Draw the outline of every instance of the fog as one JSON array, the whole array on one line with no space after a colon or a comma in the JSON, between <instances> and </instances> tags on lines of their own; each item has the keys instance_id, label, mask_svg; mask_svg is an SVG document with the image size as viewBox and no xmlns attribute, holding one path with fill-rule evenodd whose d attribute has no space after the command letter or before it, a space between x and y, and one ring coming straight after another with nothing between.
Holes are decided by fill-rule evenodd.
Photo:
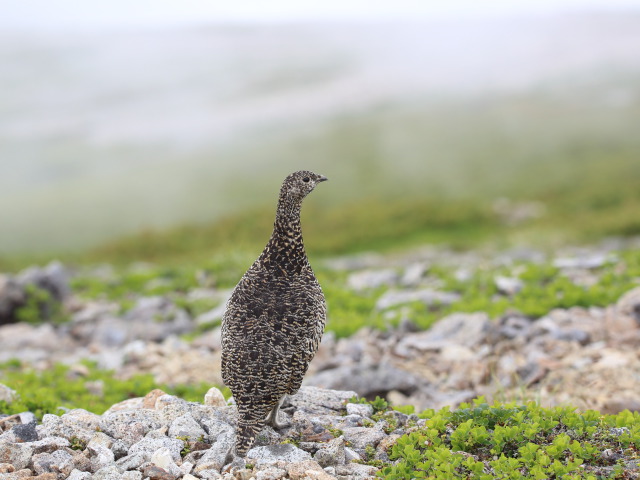
<instances>
[{"instance_id":1,"label":"fog","mask_svg":"<svg viewBox=\"0 0 640 480\"><path fill-rule=\"evenodd\" d=\"M393 124L395 112L412 112L435 139L423 147L431 158L447 158L450 148L436 145L441 125L449 125L446 135L456 136L459 120L441 117L448 109L479 120L477 132L482 131L482 107L524 98L535 122L541 117L535 105L557 102L561 117L581 103L589 106L589 116L609 119L612 132L640 102L640 13L579 13L548 13L503 17L445 18L415 21L226 23L145 28L110 28L67 32L63 30L4 31L0 45L0 181L0 252L35 249L66 249L94 245L112 237L150 227L162 228L177 224L210 220L273 200L279 181L292 168L311 168L351 184L337 182L333 196L341 200L395 188L381 163L403 172L422 171L425 159L416 153L416 139L406 141L404 123ZM383 117L370 142L384 141L386 157L368 163L347 147L336 146L337 155L323 157L318 148L304 149L310 139L336 129L345 121L365 123ZM574 136L590 135L582 126L583 114L577 113L565 122ZM408 172L408 190L418 188ZM373 169L373 175L357 175L362 170Z\"/></svg>"}]
</instances>

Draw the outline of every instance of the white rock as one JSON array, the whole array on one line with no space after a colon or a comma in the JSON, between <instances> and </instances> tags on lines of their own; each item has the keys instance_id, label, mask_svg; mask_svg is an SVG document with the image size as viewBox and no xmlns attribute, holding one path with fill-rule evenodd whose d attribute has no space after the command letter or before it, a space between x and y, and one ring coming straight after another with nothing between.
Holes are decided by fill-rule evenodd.
<instances>
[{"instance_id":1,"label":"white rock","mask_svg":"<svg viewBox=\"0 0 640 480\"><path fill-rule=\"evenodd\" d=\"M399 305L412 302L421 302L427 305L432 305L436 304L449 305L459 300L461 295L451 292L446 292L430 289L421 289L417 290L388 290L380 297L376 303L376 310L384 310Z\"/></svg>"},{"instance_id":2,"label":"white rock","mask_svg":"<svg viewBox=\"0 0 640 480\"><path fill-rule=\"evenodd\" d=\"M416 286L421 280L427 268L427 265L423 263L413 263L406 268L404 272L401 280L401 284L405 286Z\"/></svg>"},{"instance_id":3,"label":"white rock","mask_svg":"<svg viewBox=\"0 0 640 480\"><path fill-rule=\"evenodd\" d=\"M176 465L175 464L172 458L171 454L167 448L163 447L154 452L151 457L150 462L157 466L161 468L166 469L172 464Z\"/></svg>"},{"instance_id":4,"label":"white rock","mask_svg":"<svg viewBox=\"0 0 640 480\"><path fill-rule=\"evenodd\" d=\"M345 447L345 463L349 463L354 461L358 461L362 460L362 459L358 453L353 449L349 447Z\"/></svg>"},{"instance_id":5,"label":"white rock","mask_svg":"<svg viewBox=\"0 0 640 480\"><path fill-rule=\"evenodd\" d=\"M555 267L563 269L577 268L584 269L591 269L598 268L605 264L609 259L613 259L612 255L598 254L592 254L576 257L562 257L554 259L553 264Z\"/></svg>"},{"instance_id":6,"label":"white rock","mask_svg":"<svg viewBox=\"0 0 640 480\"><path fill-rule=\"evenodd\" d=\"M6 402L8 404L12 403L16 398L17 397L17 393L15 391L3 384L0 384L0 401Z\"/></svg>"},{"instance_id":7,"label":"white rock","mask_svg":"<svg viewBox=\"0 0 640 480\"><path fill-rule=\"evenodd\" d=\"M511 277L501 276L499 275L494 278L494 282L499 292L506 295L513 295L521 291L525 284L520 279Z\"/></svg>"},{"instance_id":8,"label":"white rock","mask_svg":"<svg viewBox=\"0 0 640 480\"><path fill-rule=\"evenodd\" d=\"M380 270L366 270L350 274L347 280L347 284L349 288L359 291L378 287L386 285L391 285L397 282L398 278L398 275L396 271L392 269L382 269Z\"/></svg>"},{"instance_id":9,"label":"white rock","mask_svg":"<svg viewBox=\"0 0 640 480\"><path fill-rule=\"evenodd\" d=\"M90 455L91 464L94 471L97 471L105 467L112 465L115 461L115 457L111 447L113 443L113 439L101 432L96 432L92 439L89 442L86 447Z\"/></svg>"},{"instance_id":10,"label":"white rock","mask_svg":"<svg viewBox=\"0 0 640 480\"><path fill-rule=\"evenodd\" d=\"M346 410L348 415L358 415L364 417L370 417L373 413L373 405L369 404L347 403Z\"/></svg>"},{"instance_id":11,"label":"white rock","mask_svg":"<svg viewBox=\"0 0 640 480\"><path fill-rule=\"evenodd\" d=\"M190 462L186 461L184 461L179 467L181 471L184 475L189 474L192 470L194 466L194 464Z\"/></svg>"},{"instance_id":12,"label":"white rock","mask_svg":"<svg viewBox=\"0 0 640 480\"><path fill-rule=\"evenodd\" d=\"M179 477L183 475L183 471L179 468L173 460L171 453L167 448L163 447L154 452L151 457L150 462L159 467L165 470L175 477Z\"/></svg>"},{"instance_id":13,"label":"white rock","mask_svg":"<svg viewBox=\"0 0 640 480\"><path fill-rule=\"evenodd\" d=\"M219 389L215 387L211 387L207 392L204 397L204 405L216 407L223 407L227 405L227 403L223 395Z\"/></svg>"}]
</instances>

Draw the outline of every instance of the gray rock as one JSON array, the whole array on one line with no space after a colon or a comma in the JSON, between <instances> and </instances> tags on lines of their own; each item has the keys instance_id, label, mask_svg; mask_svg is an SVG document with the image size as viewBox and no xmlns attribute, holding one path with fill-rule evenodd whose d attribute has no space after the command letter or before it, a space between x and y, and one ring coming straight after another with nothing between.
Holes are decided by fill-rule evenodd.
<instances>
[{"instance_id":1,"label":"gray rock","mask_svg":"<svg viewBox=\"0 0 640 480\"><path fill-rule=\"evenodd\" d=\"M275 445L256 447L248 451L246 457L248 461L257 464L268 464L275 463L279 461L292 462L298 462L311 459L311 454L300 449L291 444L278 444L280 445Z\"/></svg>"},{"instance_id":2,"label":"gray rock","mask_svg":"<svg viewBox=\"0 0 640 480\"><path fill-rule=\"evenodd\" d=\"M35 267L30 267L20 272L16 278L18 282L21 286L34 285L49 292L56 300L61 301L68 297L71 291L69 284L69 274L66 268L58 261L53 261L43 268Z\"/></svg>"},{"instance_id":3,"label":"gray rock","mask_svg":"<svg viewBox=\"0 0 640 480\"><path fill-rule=\"evenodd\" d=\"M358 291L392 285L398 281L398 275L396 271L392 269L383 269L379 270L367 270L351 273L347 279L347 284L349 288Z\"/></svg>"},{"instance_id":4,"label":"gray rock","mask_svg":"<svg viewBox=\"0 0 640 480\"><path fill-rule=\"evenodd\" d=\"M90 449L98 447L103 447L107 449L111 448L114 442L113 438L103 432L95 432L94 434L88 443L86 447Z\"/></svg>"},{"instance_id":5,"label":"gray rock","mask_svg":"<svg viewBox=\"0 0 640 480\"><path fill-rule=\"evenodd\" d=\"M363 426L365 419L362 415L350 414L339 418L337 424L338 428L353 427Z\"/></svg>"},{"instance_id":6,"label":"gray rock","mask_svg":"<svg viewBox=\"0 0 640 480\"><path fill-rule=\"evenodd\" d=\"M17 470L26 468L29 464L33 453L33 449L29 444L15 443L11 443L0 441L0 463L7 463L12 465Z\"/></svg>"},{"instance_id":7,"label":"gray rock","mask_svg":"<svg viewBox=\"0 0 640 480\"><path fill-rule=\"evenodd\" d=\"M161 448L166 448L170 453L172 458L175 462L179 462L181 459L180 451L184 448L184 443L182 440L165 437L159 438L153 438L145 437L134 445L133 444L129 450L129 455L137 453L143 453L149 460L154 452Z\"/></svg>"},{"instance_id":8,"label":"gray rock","mask_svg":"<svg viewBox=\"0 0 640 480\"><path fill-rule=\"evenodd\" d=\"M39 440L29 443L32 449L34 454L46 452L46 453L50 453L56 450L70 447L71 443L66 438L60 437L48 437L41 440Z\"/></svg>"},{"instance_id":9,"label":"gray rock","mask_svg":"<svg viewBox=\"0 0 640 480\"><path fill-rule=\"evenodd\" d=\"M347 463L347 464L339 466L335 468L336 473L339 477L353 479L357 479L359 478L364 479L375 478L377 470L375 467L368 465L356 463Z\"/></svg>"},{"instance_id":10,"label":"gray rock","mask_svg":"<svg viewBox=\"0 0 640 480\"><path fill-rule=\"evenodd\" d=\"M398 355L409 356L412 349L420 351L438 351L448 345L462 345L468 347L475 347L485 342L487 334L491 331L492 326L487 313L454 313L443 318L434 324L430 329L426 331L408 335L401 339L396 346L395 350Z\"/></svg>"},{"instance_id":11,"label":"gray rock","mask_svg":"<svg viewBox=\"0 0 640 480\"><path fill-rule=\"evenodd\" d=\"M87 472L79 471L81 470L74 469L67 478L67 480L91 480L92 476L91 473Z\"/></svg>"},{"instance_id":12,"label":"gray rock","mask_svg":"<svg viewBox=\"0 0 640 480\"><path fill-rule=\"evenodd\" d=\"M389 391L394 390L409 394L416 390L425 381L406 371L399 369L388 363L382 363L374 365L368 365L356 364L325 370L307 379L305 383L329 389L342 390L346 388L354 388L359 396L382 395ZM314 407L318 413L325 413L323 402L317 402Z\"/></svg>"},{"instance_id":13,"label":"gray rock","mask_svg":"<svg viewBox=\"0 0 640 480\"><path fill-rule=\"evenodd\" d=\"M113 464L115 461L115 456L111 448L114 441L111 437L101 432L96 432L92 438L88 443L86 448L90 458L91 462L92 471L96 472L103 468Z\"/></svg>"},{"instance_id":14,"label":"gray rock","mask_svg":"<svg viewBox=\"0 0 640 480\"><path fill-rule=\"evenodd\" d=\"M383 431L377 428L357 427L350 427L343 430L344 439L354 448L359 449L357 448L363 449L370 445L374 447L387 435Z\"/></svg>"},{"instance_id":15,"label":"gray rock","mask_svg":"<svg viewBox=\"0 0 640 480\"><path fill-rule=\"evenodd\" d=\"M496 331L499 336L509 339L513 339L519 337L526 338L529 334L531 327L531 321L526 317L515 315L508 315L501 318Z\"/></svg>"},{"instance_id":16,"label":"gray rock","mask_svg":"<svg viewBox=\"0 0 640 480\"><path fill-rule=\"evenodd\" d=\"M323 467L342 465L346 462L345 445L344 437L340 436L322 445L315 454L313 458Z\"/></svg>"},{"instance_id":17,"label":"gray rock","mask_svg":"<svg viewBox=\"0 0 640 480\"><path fill-rule=\"evenodd\" d=\"M345 463L350 463L354 461L360 461L363 459L362 458L353 448L349 447L345 447Z\"/></svg>"},{"instance_id":18,"label":"gray rock","mask_svg":"<svg viewBox=\"0 0 640 480\"><path fill-rule=\"evenodd\" d=\"M206 417L201 420L202 426L207 435L208 439L210 443L214 443L221 434L228 433L233 433L233 427L227 423L216 418L210 418Z\"/></svg>"},{"instance_id":19,"label":"gray rock","mask_svg":"<svg viewBox=\"0 0 640 480\"><path fill-rule=\"evenodd\" d=\"M177 307L169 298L155 296L153 297L140 297L132 309L125 314L124 319L126 322L130 340L137 339L141 339L153 341L161 341L170 335L179 335L192 330L192 323L190 318L184 310Z\"/></svg>"},{"instance_id":20,"label":"gray rock","mask_svg":"<svg viewBox=\"0 0 640 480\"><path fill-rule=\"evenodd\" d=\"M77 438L84 442L88 442L96 431L82 428L79 425L65 422L63 418L52 414L45 414L42 420L42 424L37 427L38 434L40 438L55 437L61 437L70 440L73 438Z\"/></svg>"},{"instance_id":21,"label":"gray rock","mask_svg":"<svg viewBox=\"0 0 640 480\"><path fill-rule=\"evenodd\" d=\"M135 470L148 461L146 454L142 452L138 452L133 454L125 456L117 460L115 463L119 470L122 471Z\"/></svg>"},{"instance_id":22,"label":"gray rock","mask_svg":"<svg viewBox=\"0 0 640 480\"><path fill-rule=\"evenodd\" d=\"M32 423L22 424L13 426L10 432L11 432L18 443L29 442L34 442L39 439L36 428L36 423L34 422Z\"/></svg>"},{"instance_id":23,"label":"gray rock","mask_svg":"<svg viewBox=\"0 0 640 480\"><path fill-rule=\"evenodd\" d=\"M216 470L212 469L206 469L199 472L198 471L198 475L201 479L206 480L217 480L222 479L224 478L221 473ZM245 479L245 477L242 477L238 476L237 478ZM235 475L234 478L236 478Z\"/></svg>"},{"instance_id":24,"label":"gray rock","mask_svg":"<svg viewBox=\"0 0 640 480\"><path fill-rule=\"evenodd\" d=\"M10 405L17 397L17 393L15 391L3 384L0 384L0 401L5 402Z\"/></svg>"},{"instance_id":25,"label":"gray rock","mask_svg":"<svg viewBox=\"0 0 640 480\"><path fill-rule=\"evenodd\" d=\"M141 480L143 479L143 475L141 472L137 471L128 471L121 474L121 480Z\"/></svg>"},{"instance_id":26,"label":"gray rock","mask_svg":"<svg viewBox=\"0 0 640 480\"><path fill-rule=\"evenodd\" d=\"M115 439L111 447L112 452L113 452L116 459L122 458L128 454L128 450L130 445L119 439Z\"/></svg>"},{"instance_id":27,"label":"gray rock","mask_svg":"<svg viewBox=\"0 0 640 480\"><path fill-rule=\"evenodd\" d=\"M277 467L275 466L267 465L258 470L259 467L256 468L255 479L258 480L279 480L285 478L287 474L286 470Z\"/></svg>"},{"instance_id":28,"label":"gray rock","mask_svg":"<svg viewBox=\"0 0 640 480\"><path fill-rule=\"evenodd\" d=\"M123 476L115 465L110 465L102 468L93 474L92 480L122 480Z\"/></svg>"},{"instance_id":29,"label":"gray rock","mask_svg":"<svg viewBox=\"0 0 640 480\"><path fill-rule=\"evenodd\" d=\"M22 412L19 414L20 422L25 425L31 423L37 423L37 419L35 415L31 412Z\"/></svg>"},{"instance_id":30,"label":"gray rock","mask_svg":"<svg viewBox=\"0 0 640 480\"><path fill-rule=\"evenodd\" d=\"M168 432L169 436L174 438L181 437L188 437L189 440L194 441L204 438L206 433L189 413L188 413L175 419L171 425Z\"/></svg>"},{"instance_id":31,"label":"gray rock","mask_svg":"<svg viewBox=\"0 0 640 480\"><path fill-rule=\"evenodd\" d=\"M401 284L407 287L413 287L419 284L423 277L425 272L427 269L427 265L423 263L414 263L405 268L404 272L400 281Z\"/></svg>"},{"instance_id":32,"label":"gray rock","mask_svg":"<svg viewBox=\"0 0 640 480\"><path fill-rule=\"evenodd\" d=\"M60 417L65 424L79 427L86 430L95 431L99 428L101 416L83 409L74 409L67 412Z\"/></svg>"},{"instance_id":33,"label":"gray rock","mask_svg":"<svg viewBox=\"0 0 640 480\"><path fill-rule=\"evenodd\" d=\"M209 449L205 451L196 464L196 471L211 469L220 471L231 459L232 455L232 451L235 441L235 434L231 431L219 434L215 441Z\"/></svg>"},{"instance_id":34,"label":"gray rock","mask_svg":"<svg viewBox=\"0 0 640 480\"><path fill-rule=\"evenodd\" d=\"M254 446L264 446L279 443L282 439L281 435L276 432L271 426L266 426L256 437L254 444Z\"/></svg>"},{"instance_id":35,"label":"gray rock","mask_svg":"<svg viewBox=\"0 0 640 480\"><path fill-rule=\"evenodd\" d=\"M15 314L17 309L26 302L26 294L23 287L12 277L8 275L0 274L0 325L11 323L17 321Z\"/></svg>"},{"instance_id":36,"label":"gray rock","mask_svg":"<svg viewBox=\"0 0 640 480\"><path fill-rule=\"evenodd\" d=\"M554 259L553 264L556 267L562 269L593 269L601 267L609 260L610 256L603 254L591 254L587 255L572 257L561 257Z\"/></svg>"},{"instance_id":37,"label":"gray rock","mask_svg":"<svg viewBox=\"0 0 640 480\"><path fill-rule=\"evenodd\" d=\"M34 455L31 461L33 465L33 468L38 475L51 472L52 473L61 474L67 477L71 474L75 467L73 460L73 456L65 450L57 450L51 453L42 453Z\"/></svg>"},{"instance_id":38,"label":"gray rock","mask_svg":"<svg viewBox=\"0 0 640 480\"><path fill-rule=\"evenodd\" d=\"M123 440L126 444L131 445L141 440L149 431L157 429L162 426L162 418L160 412L154 410L142 409L137 410L122 410L104 414L101 418L99 426L100 430L105 433L114 438Z\"/></svg>"},{"instance_id":39,"label":"gray rock","mask_svg":"<svg viewBox=\"0 0 640 480\"><path fill-rule=\"evenodd\" d=\"M348 415L358 415L362 417L370 417L373 413L373 406L370 404L351 403L347 403L346 410Z\"/></svg>"},{"instance_id":40,"label":"gray rock","mask_svg":"<svg viewBox=\"0 0 640 480\"><path fill-rule=\"evenodd\" d=\"M443 292L431 289L422 289L418 290L407 290L401 291L393 290L389 290L382 295L376 303L376 309L383 310L399 305L418 301L423 303L428 306L435 305L449 305L459 300L461 295L451 292Z\"/></svg>"},{"instance_id":41,"label":"gray rock","mask_svg":"<svg viewBox=\"0 0 640 480\"><path fill-rule=\"evenodd\" d=\"M576 342L582 345L586 345L590 342L591 338L588 332L579 329L567 328L561 328L563 329L558 329L552 332L552 337L558 340L572 342Z\"/></svg>"},{"instance_id":42,"label":"gray rock","mask_svg":"<svg viewBox=\"0 0 640 480\"><path fill-rule=\"evenodd\" d=\"M142 472L144 477L149 478L153 480L176 480L178 477L159 467L153 464L147 464L142 468Z\"/></svg>"},{"instance_id":43,"label":"gray rock","mask_svg":"<svg viewBox=\"0 0 640 480\"><path fill-rule=\"evenodd\" d=\"M349 399L357 395L356 391L348 390L330 390L313 386L302 386L296 395L286 396L283 406L294 406L307 412L312 413L327 414L345 411L345 405Z\"/></svg>"},{"instance_id":44,"label":"gray rock","mask_svg":"<svg viewBox=\"0 0 640 480\"><path fill-rule=\"evenodd\" d=\"M156 450L151 457L150 462L154 465L166 471L170 475L175 478L181 477L183 474L182 470L179 468L173 460L170 452L165 448L161 448Z\"/></svg>"},{"instance_id":45,"label":"gray rock","mask_svg":"<svg viewBox=\"0 0 640 480\"><path fill-rule=\"evenodd\" d=\"M494 282L499 292L505 295L512 296L521 291L525 284L518 278L508 277L499 275L494 278Z\"/></svg>"}]
</instances>

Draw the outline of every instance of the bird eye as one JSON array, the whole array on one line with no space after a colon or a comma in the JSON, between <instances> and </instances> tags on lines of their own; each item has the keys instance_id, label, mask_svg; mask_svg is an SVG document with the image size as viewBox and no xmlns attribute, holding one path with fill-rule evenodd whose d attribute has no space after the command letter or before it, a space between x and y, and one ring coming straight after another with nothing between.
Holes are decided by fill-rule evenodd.
<instances>
[{"instance_id":1,"label":"bird eye","mask_svg":"<svg viewBox=\"0 0 640 480\"><path fill-rule=\"evenodd\" d=\"M308 177L304 177L303 180L303 182L308 183L310 180L310 178Z\"/></svg>"}]
</instances>

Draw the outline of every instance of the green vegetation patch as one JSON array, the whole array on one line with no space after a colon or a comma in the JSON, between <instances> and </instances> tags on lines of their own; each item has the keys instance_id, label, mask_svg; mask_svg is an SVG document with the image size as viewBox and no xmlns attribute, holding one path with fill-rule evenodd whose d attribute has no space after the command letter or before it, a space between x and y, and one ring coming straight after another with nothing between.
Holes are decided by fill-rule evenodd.
<instances>
[{"instance_id":1,"label":"green vegetation patch","mask_svg":"<svg viewBox=\"0 0 640 480\"><path fill-rule=\"evenodd\" d=\"M31 411L39 418L48 413L61 414L66 409L81 408L100 415L113 405L126 399L144 396L152 390L157 388L190 401L202 402L204 395L211 386L206 384L194 385L177 385L173 386L156 384L151 374L137 374L125 380L115 378L113 371L97 369L92 363L84 363L78 368L58 364L45 371L37 371L24 366L19 361L15 360L0 365L0 382L19 392L19 398L10 404L0 401L0 414L10 414ZM228 388L222 391L229 397Z\"/></svg>"},{"instance_id":2,"label":"green vegetation patch","mask_svg":"<svg viewBox=\"0 0 640 480\"><path fill-rule=\"evenodd\" d=\"M443 479L459 478L484 480L499 479L575 479L626 478L625 473L638 456L640 445L640 413L625 411L617 415L603 415L595 411L577 412L571 407L544 408L532 402L526 405L512 403L487 405L481 397L472 404L462 404L458 410L452 411L447 407L437 411L427 410L419 415L427 421L424 426L400 438L390 451L390 459L397 462L383 468L379 475L387 480L398 480L410 478Z\"/></svg>"},{"instance_id":3,"label":"green vegetation patch","mask_svg":"<svg viewBox=\"0 0 640 480\"><path fill-rule=\"evenodd\" d=\"M322 286L329 306L327 331L332 331L339 337L346 337L365 327L380 329L395 325L403 318L409 319L420 328L425 329L444 316L456 312L484 312L495 318L509 312L517 312L535 319L556 308L604 306L614 303L626 292L640 284L640 250L620 251L606 263L589 271L595 281L588 285L579 285L550 263L519 262L508 266L481 265L467 276L457 276L454 268L433 264L426 273L428 283L443 291L459 293L460 299L449 305L435 303L429 305L416 301L377 310L376 303L389 287L378 287L355 292L347 285L349 272L331 270L320 261L314 262L316 274ZM73 292L83 298L109 300L119 303L121 312L128 311L139 296L162 295L167 297L194 317L218 306L223 299L215 290L232 288L252 262L252 257L238 253L216 256L198 265L162 266L148 264L116 269L108 275L99 275L89 271L77 274L71 281ZM36 291L29 302L19 310L20 319L33 323L51 320L59 322L66 320L67 316L60 306L42 296L42 292ZM500 293L494 280L498 275L517 278L523 283L522 290L510 295ZM213 288L214 295L191 296L195 290ZM219 322L198 327L191 336L216 326Z\"/></svg>"},{"instance_id":4,"label":"green vegetation patch","mask_svg":"<svg viewBox=\"0 0 640 480\"><path fill-rule=\"evenodd\" d=\"M326 330L333 331L339 336L349 336L364 326L379 328L397 324L401 318L407 318L422 329L428 328L438 319L456 312L486 312L492 319L508 312L516 312L532 318L539 318L555 308L588 307L603 307L616 302L622 295L640 284L640 250L630 250L616 253L616 258L589 272L596 278L595 284L587 285L578 285L550 263L519 263L508 266L482 266L465 278L457 278L453 268L434 265L427 272L430 283L439 284L438 290L458 293L461 298L449 305L435 303L430 305L417 301L391 307L380 312L375 306L377 301L388 288L382 287L361 291L351 291L347 286L347 277L344 273L320 269L317 274L326 296L329 307L329 319ZM512 295L500 294L494 278L499 275L520 278L524 288Z\"/></svg>"}]
</instances>

